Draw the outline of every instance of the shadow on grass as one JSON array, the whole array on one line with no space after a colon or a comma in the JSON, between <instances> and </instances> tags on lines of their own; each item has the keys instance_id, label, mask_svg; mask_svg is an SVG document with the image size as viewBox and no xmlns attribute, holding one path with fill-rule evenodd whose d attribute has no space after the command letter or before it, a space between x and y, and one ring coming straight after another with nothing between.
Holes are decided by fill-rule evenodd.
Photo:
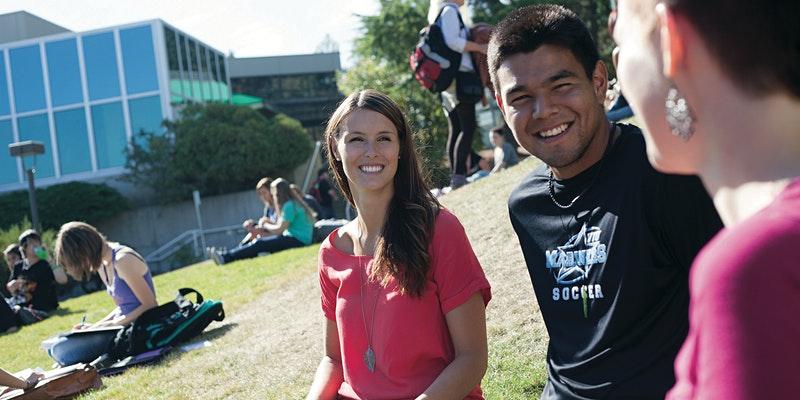
<instances>
[{"instance_id":1,"label":"shadow on grass","mask_svg":"<svg viewBox=\"0 0 800 400\"><path fill-rule=\"evenodd\" d=\"M195 341L204 340L213 341L223 336L233 329L238 327L238 323L228 323L209 330L204 331L202 334L195 338Z\"/></svg>"},{"instance_id":2,"label":"shadow on grass","mask_svg":"<svg viewBox=\"0 0 800 400\"><path fill-rule=\"evenodd\" d=\"M74 309L66 307L61 307L49 313L51 317L52 316L68 316L76 314L84 314L88 311L85 309Z\"/></svg>"}]
</instances>

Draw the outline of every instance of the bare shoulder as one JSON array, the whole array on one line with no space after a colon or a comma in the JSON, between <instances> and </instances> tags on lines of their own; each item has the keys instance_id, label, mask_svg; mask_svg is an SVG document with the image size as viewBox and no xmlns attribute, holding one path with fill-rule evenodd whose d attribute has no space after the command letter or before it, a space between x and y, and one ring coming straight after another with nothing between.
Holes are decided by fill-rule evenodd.
<instances>
[{"instance_id":1,"label":"bare shoulder","mask_svg":"<svg viewBox=\"0 0 800 400\"><path fill-rule=\"evenodd\" d=\"M348 254L354 254L354 243L353 238L356 237L355 230L356 232L356 224L354 219L336 230L334 235L332 237L332 246L339 250Z\"/></svg>"},{"instance_id":2,"label":"bare shoulder","mask_svg":"<svg viewBox=\"0 0 800 400\"><path fill-rule=\"evenodd\" d=\"M148 267L139 254L132 250L121 251L116 261L116 265L117 273L124 277L127 276L139 276L143 275L148 271Z\"/></svg>"}]
</instances>

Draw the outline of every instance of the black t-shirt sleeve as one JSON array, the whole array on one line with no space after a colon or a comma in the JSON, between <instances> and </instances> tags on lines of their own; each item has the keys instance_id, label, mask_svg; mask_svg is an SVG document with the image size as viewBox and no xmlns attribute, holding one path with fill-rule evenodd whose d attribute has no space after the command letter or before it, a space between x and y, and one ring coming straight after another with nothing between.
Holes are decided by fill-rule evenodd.
<instances>
[{"instance_id":1,"label":"black t-shirt sleeve","mask_svg":"<svg viewBox=\"0 0 800 400\"><path fill-rule=\"evenodd\" d=\"M36 282L38 284L48 284L55 281L55 278L52 269L46 264L42 263L38 263L29 270L22 272L26 279Z\"/></svg>"},{"instance_id":2,"label":"black t-shirt sleeve","mask_svg":"<svg viewBox=\"0 0 800 400\"><path fill-rule=\"evenodd\" d=\"M661 231L665 249L679 265L690 267L695 257L702 247L707 243L724 227L711 198L700 180L697 176L663 174L657 172L651 181L652 185L650 191L653 196L651 215L655 220Z\"/></svg>"}]
</instances>

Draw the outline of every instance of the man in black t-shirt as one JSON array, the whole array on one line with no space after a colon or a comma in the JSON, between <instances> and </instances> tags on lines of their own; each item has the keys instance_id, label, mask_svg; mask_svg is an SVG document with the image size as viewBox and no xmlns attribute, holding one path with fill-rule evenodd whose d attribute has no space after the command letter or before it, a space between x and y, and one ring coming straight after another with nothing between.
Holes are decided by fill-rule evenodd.
<instances>
[{"instance_id":1,"label":"man in black t-shirt","mask_svg":"<svg viewBox=\"0 0 800 400\"><path fill-rule=\"evenodd\" d=\"M26 299L22 306L29 306L36 310L45 311L51 311L59 307L57 295L57 278L54 270L43 256L46 256L41 244L41 238L35 230L27 230L20 235L19 244L24 260L24 267L14 270L12 279L8 286L13 295L23 295ZM58 283L66 283L67 277L59 267L58 276Z\"/></svg>"},{"instance_id":2,"label":"man in black t-shirt","mask_svg":"<svg viewBox=\"0 0 800 400\"><path fill-rule=\"evenodd\" d=\"M588 30L575 14L558 5L523 7L512 12L495 28L487 53L497 101L519 144L544 163L522 180L509 199L510 220L517 234L550 339L547 353L548 380L541 397L547 399L624 398L662 398L674 382L673 361L688 331L688 272L694 255L723 225L698 177L667 175L655 171L647 160L644 139L636 126L610 124L605 116L603 104L608 83L607 72Z\"/></svg>"}]
</instances>

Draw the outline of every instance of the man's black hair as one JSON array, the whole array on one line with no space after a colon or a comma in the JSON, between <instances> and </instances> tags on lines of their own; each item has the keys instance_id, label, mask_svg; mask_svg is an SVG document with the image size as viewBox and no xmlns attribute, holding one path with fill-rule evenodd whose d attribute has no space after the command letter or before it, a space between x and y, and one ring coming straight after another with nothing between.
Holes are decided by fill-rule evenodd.
<instances>
[{"instance_id":1,"label":"man's black hair","mask_svg":"<svg viewBox=\"0 0 800 400\"><path fill-rule=\"evenodd\" d=\"M591 79L592 74L597 62L600 58L595 42L587 27L576 14L568 9L558 5L547 4L523 7L513 11L504 18L495 28L492 33L488 48L488 59L490 75L495 88L499 88L496 73L499 66L507 59L515 54L533 52L543 45L551 45L558 46L568 49L580 63L586 72L587 78Z\"/></svg>"},{"instance_id":2,"label":"man's black hair","mask_svg":"<svg viewBox=\"0 0 800 400\"><path fill-rule=\"evenodd\" d=\"M37 240L41 242L41 237L37 231L33 229L29 229L20 234L20 235L18 239L19 244L22 245L26 242L31 239Z\"/></svg>"}]
</instances>

